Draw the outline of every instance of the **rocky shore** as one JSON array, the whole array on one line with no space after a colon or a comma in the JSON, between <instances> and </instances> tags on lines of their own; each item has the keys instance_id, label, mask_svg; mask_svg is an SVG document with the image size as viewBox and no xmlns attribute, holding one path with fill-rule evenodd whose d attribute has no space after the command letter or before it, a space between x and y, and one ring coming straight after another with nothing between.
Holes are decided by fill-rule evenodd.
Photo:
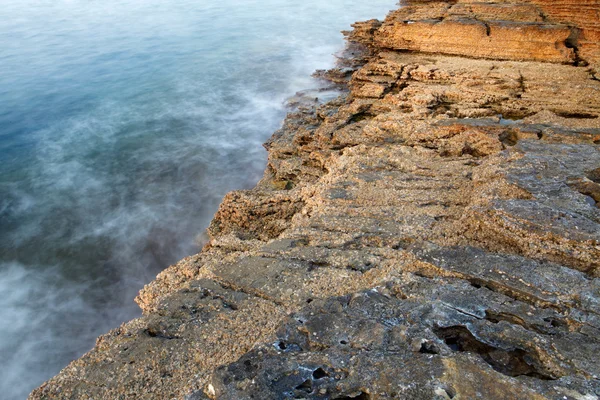
<instances>
[{"instance_id":1,"label":"rocky shore","mask_svg":"<svg viewBox=\"0 0 600 400\"><path fill-rule=\"evenodd\" d=\"M99 338L95 348L32 393L31 399L509 399L548 399L591 400L600 398L600 0L509 0L490 2L410 0L384 20L357 23L347 35L349 46L337 69L317 73L346 91L337 99L324 104L306 97L267 143L269 162L263 178L253 190L232 192L225 197L208 230L210 239L202 252L164 270L136 299L145 314Z\"/></svg>"}]
</instances>

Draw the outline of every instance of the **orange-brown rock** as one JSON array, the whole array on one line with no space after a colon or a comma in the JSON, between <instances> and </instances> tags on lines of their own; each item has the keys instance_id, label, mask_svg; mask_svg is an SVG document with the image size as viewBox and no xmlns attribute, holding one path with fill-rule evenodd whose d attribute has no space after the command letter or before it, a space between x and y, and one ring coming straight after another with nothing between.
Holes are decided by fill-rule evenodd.
<instances>
[{"instance_id":1,"label":"orange-brown rock","mask_svg":"<svg viewBox=\"0 0 600 400\"><path fill-rule=\"evenodd\" d=\"M471 57L510 60L529 60L564 63L585 62L597 64L600 60L600 0L590 0L577 2L532 0L528 1L504 0L492 2L450 1L429 1L409 0L406 6L388 16L377 36L377 42L383 47L394 49L461 55Z\"/></svg>"},{"instance_id":2,"label":"orange-brown rock","mask_svg":"<svg viewBox=\"0 0 600 400\"><path fill-rule=\"evenodd\" d=\"M463 18L451 19L447 18L442 20L437 19L416 21L408 20L401 20L387 21L380 33L378 40L381 46L393 49L460 55L480 58L518 60L530 60L566 63L571 63L575 61L575 55L572 49L567 48L566 42L571 34L571 29L566 26L537 23L510 22L504 21L485 21L473 18Z\"/></svg>"},{"instance_id":3,"label":"orange-brown rock","mask_svg":"<svg viewBox=\"0 0 600 400\"><path fill-rule=\"evenodd\" d=\"M549 21L553 21L575 27L571 42L578 50L579 57L595 65L597 69L600 65L600 0L585 0L581 1L563 0L531 0L531 3L536 4L542 11Z\"/></svg>"}]
</instances>

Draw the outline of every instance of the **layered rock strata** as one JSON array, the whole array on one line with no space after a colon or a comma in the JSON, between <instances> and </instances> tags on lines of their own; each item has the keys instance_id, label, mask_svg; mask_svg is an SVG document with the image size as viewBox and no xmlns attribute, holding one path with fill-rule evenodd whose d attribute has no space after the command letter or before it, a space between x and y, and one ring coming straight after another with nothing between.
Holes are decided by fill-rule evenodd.
<instances>
[{"instance_id":1,"label":"layered rock strata","mask_svg":"<svg viewBox=\"0 0 600 400\"><path fill-rule=\"evenodd\" d=\"M532 0L528 1L510 0L473 2L464 0L440 1L406 0L406 6L389 15L376 36L377 43L388 48L497 59L571 63L576 62L600 64L600 0L571 1L563 0Z\"/></svg>"},{"instance_id":2,"label":"layered rock strata","mask_svg":"<svg viewBox=\"0 0 600 400\"><path fill-rule=\"evenodd\" d=\"M32 399L517 399L597 399L600 395L600 99L600 84L594 68L598 61L598 0L562 1L439 2L413 0L384 20L359 23L348 35L355 57L338 69L320 73L348 91L331 103L306 102L288 117L266 145L270 157L264 177L253 190L233 192L225 198L208 230L211 239L202 252L166 269L136 298L145 315L99 338L95 348L31 394Z\"/></svg>"}]
</instances>

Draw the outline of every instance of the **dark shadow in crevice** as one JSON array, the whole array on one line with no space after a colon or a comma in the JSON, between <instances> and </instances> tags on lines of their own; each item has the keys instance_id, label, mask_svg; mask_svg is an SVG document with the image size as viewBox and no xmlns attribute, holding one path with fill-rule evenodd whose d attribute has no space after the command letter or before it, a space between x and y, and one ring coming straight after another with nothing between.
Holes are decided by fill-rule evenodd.
<instances>
[{"instance_id":1,"label":"dark shadow in crevice","mask_svg":"<svg viewBox=\"0 0 600 400\"><path fill-rule=\"evenodd\" d=\"M371 396L367 393L363 391L361 391L361 392L357 394L348 395L341 397L337 397L331 399L333 400L371 400Z\"/></svg>"},{"instance_id":2,"label":"dark shadow in crevice","mask_svg":"<svg viewBox=\"0 0 600 400\"><path fill-rule=\"evenodd\" d=\"M589 113L577 112L556 111L555 114L563 118L572 119L598 119L599 117L598 115Z\"/></svg>"},{"instance_id":3,"label":"dark shadow in crevice","mask_svg":"<svg viewBox=\"0 0 600 400\"><path fill-rule=\"evenodd\" d=\"M434 328L434 333L445 342L448 347L454 351L459 352L467 352L479 354L483 360L487 363L495 370L503 374L511 377L526 376L544 380L554 380L559 379L539 367L540 362L535 355L518 348L511 350L504 350L482 342L475 338L471 332L464 326L443 327Z\"/></svg>"}]
</instances>

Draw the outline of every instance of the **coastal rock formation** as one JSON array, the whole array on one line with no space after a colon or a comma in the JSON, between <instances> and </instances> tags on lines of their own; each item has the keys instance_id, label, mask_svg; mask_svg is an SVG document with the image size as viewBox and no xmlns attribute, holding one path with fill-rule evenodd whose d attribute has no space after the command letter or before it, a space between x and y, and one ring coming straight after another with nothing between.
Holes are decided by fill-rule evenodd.
<instances>
[{"instance_id":1,"label":"coastal rock formation","mask_svg":"<svg viewBox=\"0 0 600 400\"><path fill-rule=\"evenodd\" d=\"M406 0L406 6L390 14L376 36L376 43L388 48L508 60L534 60L548 62L591 62L596 64L600 63L600 2L596 0L572 1L539 0L521 1L517 0L485 1L476 2L463 0L439 1Z\"/></svg>"},{"instance_id":2,"label":"coastal rock formation","mask_svg":"<svg viewBox=\"0 0 600 400\"><path fill-rule=\"evenodd\" d=\"M224 200L208 231L210 239L202 252L166 269L136 298L145 315L99 338L96 347L32 393L30 399L493 399L549 399L590 400L600 398L600 132L599 25L600 1L409 1L385 20L359 23L347 34L353 55L334 70L317 73L346 90L338 99L325 103L303 101L268 142L269 160L265 175L253 190L232 192Z\"/></svg>"}]
</instances>

